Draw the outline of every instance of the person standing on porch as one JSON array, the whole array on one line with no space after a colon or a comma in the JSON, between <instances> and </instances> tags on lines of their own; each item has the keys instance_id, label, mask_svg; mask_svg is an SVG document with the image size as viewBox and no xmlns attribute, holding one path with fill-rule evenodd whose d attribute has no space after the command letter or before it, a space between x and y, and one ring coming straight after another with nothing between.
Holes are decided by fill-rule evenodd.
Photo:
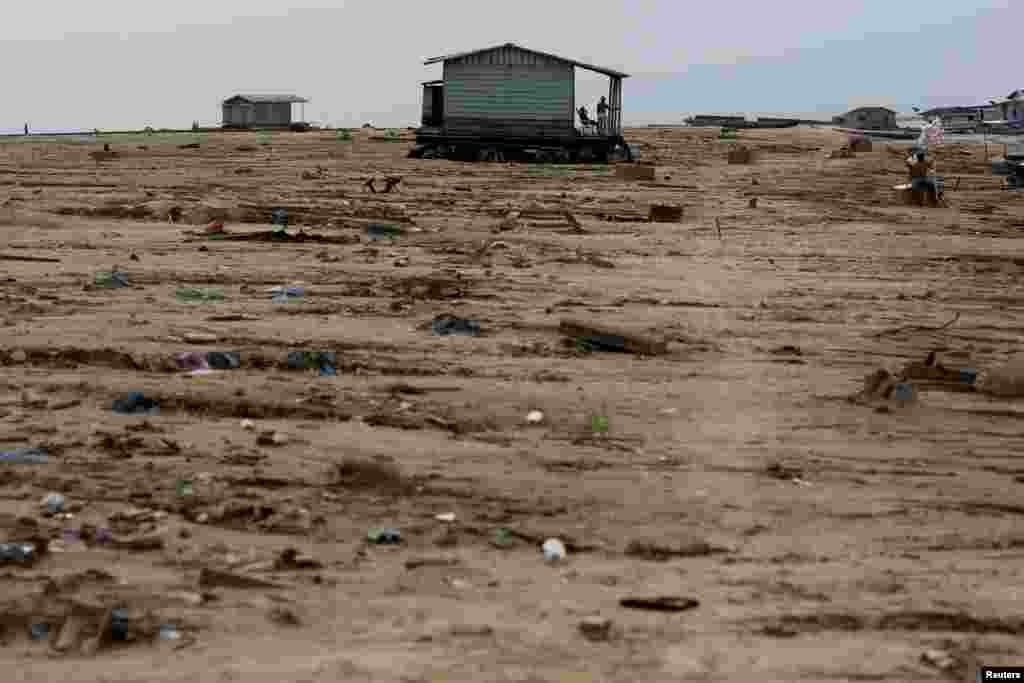
<instances>
[{"instance_id":1,"label":"person standing on porch","mask_svg":"<svg viewBox=\"0 0 1024 683\"><path fill-rule=\"evenodd\" d=\"M608 115L609 107L604 96L602 96L597 104L596 109L598 117L599 131L602 134L607 134L608 120Z\"/></svg>"}]
</instances>

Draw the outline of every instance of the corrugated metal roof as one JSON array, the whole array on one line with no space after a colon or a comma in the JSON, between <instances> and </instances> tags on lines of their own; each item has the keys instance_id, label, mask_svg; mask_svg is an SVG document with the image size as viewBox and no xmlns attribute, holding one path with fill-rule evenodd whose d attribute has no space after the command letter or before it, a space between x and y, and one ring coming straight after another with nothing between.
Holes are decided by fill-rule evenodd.
<instances>
[{"instance_id":1,"label":"corrugated metal roof","mask_svg":"<svg viewBox=\"0 0 1024 683\"><path fill-rule=\"evenodd\" d=\"M975 113L979 110L989 109L992 105L978 105L974 106L957 106L937 107L920 112L920 116L927 116L962 113L971 114Z\"/></svg>"},{"instance_id":2,"label":"corrugated metal roof","mask_svg":"<svg viewBox=\"0 0 1024 683\"><path fill-rule=\"evenodd\" d=\"M1024 90L1015 90L1007 96L1008 97L990 101L994 104L1001 104L1006 103L1013 102L1021 98L1022 95L1024 95Z\"/></svg>"},{"instance_id":3,"label":"corrugated metal roof","mask_svg":"<svg viewBox=\"0 0 1024 683\"><path fill-rule=\"evenodd\" d=\"M253 103L306 103L310 100L295 95L285 94L237 94L223 101L227 103L232 101L241 100Z\"/></svg>"},{"instance_id":4,"label":"corrugated metal roof","mask_svg":"<svg viewBox=\"0 0 1024 683\"><path fill-rule=\"evenodd\" d=\"M895 114L895 111L886 107L876 106L863 106L852 109L842 116L847 116L854 113L864 111L875 111L880 110L888 112Z\"/></svg>"},{"instance_id":5,"label":"corrugated metal roof","mask_svg":"<svg viewBox=\"0 0 1024 683\"><path fill-rule=\"evenodd\" d=\"M513 48L539 55L591 71L612 77L625 78L630 75L615 70L585 63L548 53L530 49L513 43L506 43L501 45L431 58L424 61L425 65L448 61L504 48Z\"/></svg>"}]
</instances>

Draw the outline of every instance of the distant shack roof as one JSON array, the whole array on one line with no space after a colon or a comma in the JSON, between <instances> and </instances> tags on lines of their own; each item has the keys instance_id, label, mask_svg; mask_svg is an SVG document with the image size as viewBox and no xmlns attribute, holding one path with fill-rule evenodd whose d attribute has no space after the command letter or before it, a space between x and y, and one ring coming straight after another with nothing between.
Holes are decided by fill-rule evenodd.
<instances>
[{"instance_id":1,"label":"distant shack roof","mask_svg":"<svg viewBox=\"0 0 1024 683\"><path fill-rule=\"evenodd\" d=\"M920 116L929 116L949 114L973 114L980 110L989 109L992 105L987 105L965 106L955 106L937 107L920 112Z\"/></svg>"},{"instance_id":2,"label":"distant shack roof","mask_svg":"<svg viewBox=\"0 0 1024 683\"><path fill-rule=\"evenodd\" d=\"M1006 98L1002 98L997 100L990 100L991 103L999 105L1007 103L1014 102L1021 98L1024 94L1024 90L1018 89L1010 93Z\"/></svg>"},{"instance_id":3,"label":"distant shack roof","mask_svg":"<svg viewBox=\"0 0 1024 683\"><path fill-rule=\"evenodd\" d=\"M310 101L305 98L289 94L237 94L223 101L225 104L237 102L264 103L278 104L289 103L306 103Z\"/></svg>"},{"instance_id":4,"label":"distant shack roof","mask_svg":"<svg viewBox=\"0 0 1024 683\"><path fill-rule=\"evenodd\" d=\"M868 111L884 111L889 113L896 114L896 111L886 107L878 106L862 106L850 110L843 116L859 112Z\"/></svg>"},{"instance_id":5,"label":"distant shack roof","mask_svg":"<svg viewBox=\"0 0 1024 683\"><path fill-rule=\"evenodd\" d=\"M548 53L529 49L513 43L506 43L501 45L426 59L424 65L454 60L469 56L506 48L512 48L539 55L577 67L594 72L616 78L626 78L630 75L608 68L585 63Z\"/></svg>"}]
</instances>

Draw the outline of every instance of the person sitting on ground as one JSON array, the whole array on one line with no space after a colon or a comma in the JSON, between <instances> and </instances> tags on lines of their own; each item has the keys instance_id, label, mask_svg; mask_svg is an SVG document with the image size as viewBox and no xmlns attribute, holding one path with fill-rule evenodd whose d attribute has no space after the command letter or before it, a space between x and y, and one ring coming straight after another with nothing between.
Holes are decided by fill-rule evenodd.
<instances>
[{"instance_id":1,"label":"person sitting on ground","mask_svg":"<svg viewBox=\"0 0 1024 683\"><path fill-rule=\"evenodd\" d=\"M927 192L930 202L937 205L937 195L934 181L929 177L935 165L926 158L925 152L916 149L914 156L906 161L911 181L911 190L916 198L921 198L923 194Z\"/></svg>"}]
</instances>

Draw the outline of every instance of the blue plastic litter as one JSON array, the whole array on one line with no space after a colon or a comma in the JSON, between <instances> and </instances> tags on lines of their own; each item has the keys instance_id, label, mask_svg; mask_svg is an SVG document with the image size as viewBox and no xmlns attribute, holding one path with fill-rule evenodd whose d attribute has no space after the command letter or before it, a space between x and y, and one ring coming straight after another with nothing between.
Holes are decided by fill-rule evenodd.
<instances>
[{"instance_id":1,"label":"blue plastic litter","mask_svg":"<svg viewBox=\"0 0 1024 683\"><path fill-rule=\"evenodd\" d=\"M287 363L289 368L295 370L300 370L317 369L321 376L337 376L337 361L335 352L315 352L293 351L288 354Z\"/></svg>"},{"instance_id":2,"label":"blue plastic litter","mask_svg":"<svg viewBox=\"0 0 1024 683\"><path fill-rule=\"evenodd\" d=\"M45 449L37 448L19 448L14 450L0 453L0 463L13 464L47 464L49 457L48 453Z\"/></svg>"},{"instance_id":3,"label":"blue plastic litter","mask_svg":"<svg viewBox=\"0 0 1024 683\"><path fill-rule=\"evenodd\" d=\"M141 392L131 392L126 399L121 399L114 401L112 408L114 412L121 414L144 415L159 415L159 405L157 401L146 398Z\"/></svg>"},{"instance_id":4,"label":"blue plastic litter","mask_svg":"<svg viewBox=\"0 0 1024 683\"><path fill-rule=\"evenodd\" d=\"M291 288L279 288L275 290L272 301L275 303L285 303L291 300L303 298L305 293L304 288L296 287Z\"/></svg>"}]
</instances>

